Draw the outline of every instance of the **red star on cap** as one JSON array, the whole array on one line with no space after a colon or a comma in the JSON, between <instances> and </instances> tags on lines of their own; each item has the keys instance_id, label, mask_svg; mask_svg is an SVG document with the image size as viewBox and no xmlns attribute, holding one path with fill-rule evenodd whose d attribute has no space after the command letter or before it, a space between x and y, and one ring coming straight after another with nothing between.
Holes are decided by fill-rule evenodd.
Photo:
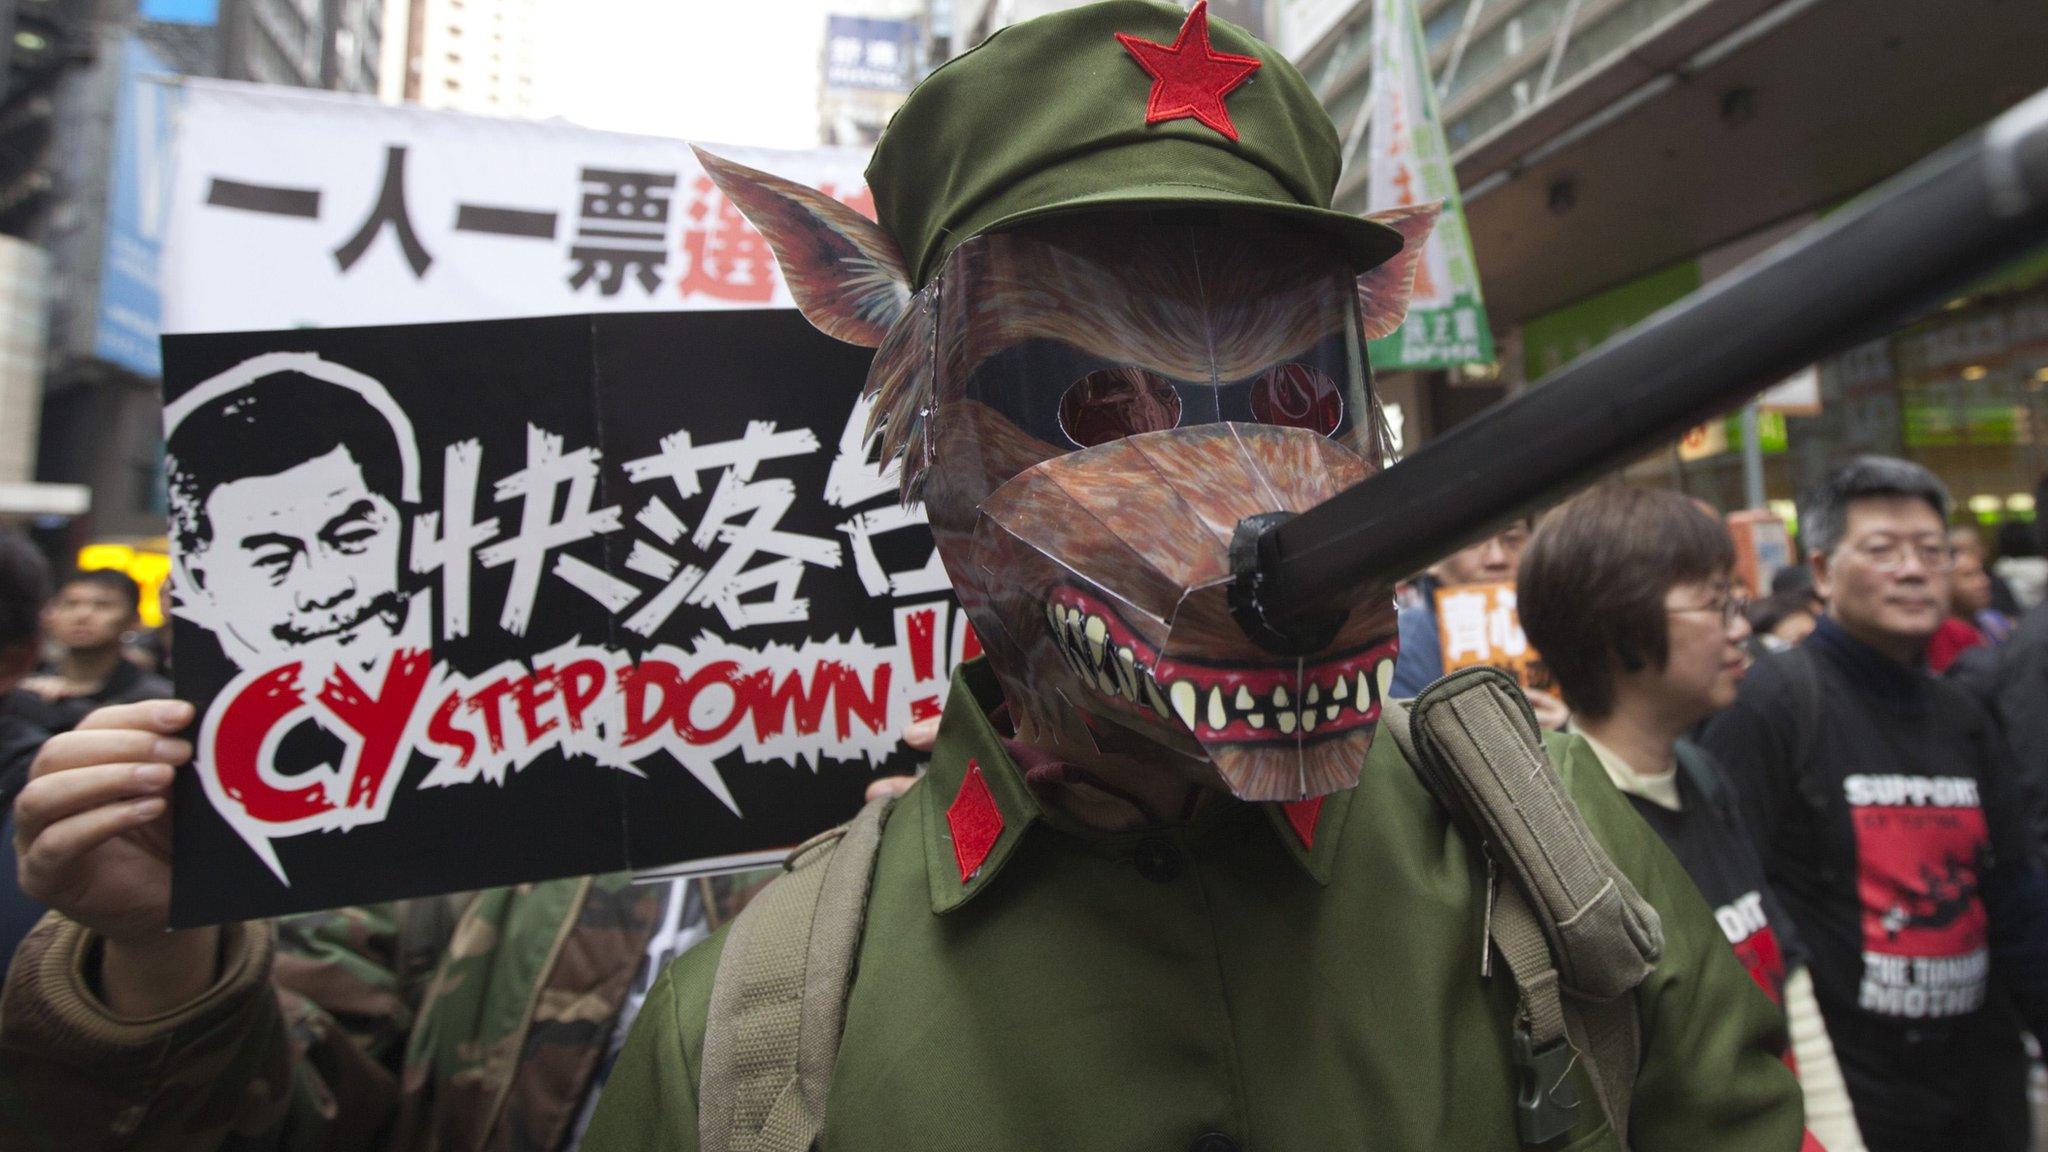
<instances>
[{"instance_id":1,"label":"red star on cap","mask_svg":"<svg viewBox=\"0 0 2048 1152\"><path fill-rule=\"evenodd\" d=\"M1262 66L1257 58L1213 51L1209 41L1206 0L1200 0L1191 10L1171 47L1119 32L1114 36L1154 80L1148 97L1145 121L1147 125L1180 118L1192 118L1235 142L1239 137L1223 99Z\"/></svg>"}]
</instances>

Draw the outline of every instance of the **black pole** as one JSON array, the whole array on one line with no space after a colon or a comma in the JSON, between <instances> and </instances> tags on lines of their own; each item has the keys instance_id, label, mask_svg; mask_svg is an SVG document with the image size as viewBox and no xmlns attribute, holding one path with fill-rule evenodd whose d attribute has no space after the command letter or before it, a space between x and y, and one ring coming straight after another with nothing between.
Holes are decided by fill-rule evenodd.
<instances>
[{"instance_id":1,"label":"black pole","mask_svg":"<svg viewBox=\"0 0 2048 1152\"><path fill-rule=\"evenodd\" d=\"M1792 371L1883 332L2048 239L2048 91L2042 92L1731 275L1703 289L1393 466L1299 516L1244 534L1232 599L1247 630L1269 647L1300 646L1362 587L1392 583L1743 402Z\"/></svg>"}]
</instances>

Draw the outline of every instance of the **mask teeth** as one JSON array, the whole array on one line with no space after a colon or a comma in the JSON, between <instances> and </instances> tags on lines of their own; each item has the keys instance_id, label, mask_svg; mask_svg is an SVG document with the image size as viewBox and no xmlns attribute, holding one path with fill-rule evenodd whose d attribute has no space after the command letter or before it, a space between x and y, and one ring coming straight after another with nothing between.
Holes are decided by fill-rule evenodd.
<instances>
[{"instance_id":1,"label":"mask teeth","mask_svg":"<svg viewBox=\"0 0 2048 1152\"><path fill-rule=\"evenodd\" d=\"M1163 719L1171 719L1170 704L1153 676L1152 667L1145 657L1130 646L1113 643L1113 631L1105 618L1069 605L1047 604L1046 613L1050 633L1067 666L1081 682L1100 694L1118 697L1135 706L1150 709Z\"/></svg>"},{"instance_id":2,"label":"mask teeth","mask_svg":"<svg viewBox=\"0 0 2048 1152\"><path fill-rule=\"evenodd\" d=\"M1115 632L1106 618L1071 605L1049 604L1044 608L1050 633L1066 665L1081 682L1100 694L1122 698L1198 735L1213 734L1240 723L1253 732L1276 732L1282 736L1312 733L1351 714L1368 715L1382 702L1394 664L1389 657L1340 676L1311 681L1299 696L1283 685L1261 695L1240 684L1232 691L1219 686L1205 687L1193 678L1177 678L1161 683L1144 653L1111 642Z\"/></svg>"}]
</instances>

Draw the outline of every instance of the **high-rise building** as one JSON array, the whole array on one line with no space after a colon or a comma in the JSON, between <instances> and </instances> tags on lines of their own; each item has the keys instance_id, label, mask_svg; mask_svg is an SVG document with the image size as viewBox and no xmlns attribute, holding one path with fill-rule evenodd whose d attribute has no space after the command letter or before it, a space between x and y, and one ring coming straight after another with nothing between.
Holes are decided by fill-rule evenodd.
<instances>
[{"instance_id":1,"label":"high-rise building","mask_svg":"<svg viewBox=\"0 0 2048 1152\"><path fill-rule=\"evenodd\" d=\"M373 94L379 85L384 0L99 0L80 32L84 63L69 70L52 93L54 133L49 169L49 207L17 231L48 253L48 345L43 363L36 479L91 491L91 511L57 530L71 546L108 538L127 540L161 535L163 523L157 333L156 259L161 236L161 197L153 193L169 160L170 90L152 78L168 74L199 74L291 86ZM36 267L33 259L0 261L0 301L26 296L11 285ZM17 400L0 414L0 425L32 411ZM0 315L0 329L29 331Z\"/></svg>"},{"instance_id":2,"label":"high-rise building","mask_svg":"<svg viewBox=\"0 0 2048 1152\"><path fill-rule=\"evenodd\" d=\"M385 94L432 108L514 117L535 115L540 0L399 0L392 6L405 11L405 72L401 83L386 85Z\"/></svg>"},{"instance_id":3,"label":"high-rise building","mask_svg":"<svg viewBox=\"0 0 2048 1152\"><path fill-rule=\"evenodd\" d=\"M926 45L930 41L929 20L919 0L839 0L826 18L819 93L821 143L859 148L873 145L926 67Z\"/></svg>"},{"instance_id":4,"label":"high-rise building","mask_svg":"<svg viewBox=\"0 0 2048 1152\"><path fill-rule=\"evenodd\" d=\"M376 93L382 51L384 0L222 0L218 16L223 76L234 79L347 92Z\"/></svg>"}]
</instances>

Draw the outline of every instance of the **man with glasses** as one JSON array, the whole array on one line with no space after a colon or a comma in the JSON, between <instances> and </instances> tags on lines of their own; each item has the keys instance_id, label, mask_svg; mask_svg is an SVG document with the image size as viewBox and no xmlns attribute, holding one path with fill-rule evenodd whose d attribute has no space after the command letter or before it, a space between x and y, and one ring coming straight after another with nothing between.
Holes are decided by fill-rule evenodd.
<instances>
[{"instance_id":1,"label":"man with glasses","mask_svg":"<svg viewBox=\"0 0 2048 1152\"><path fill-rule=\"evenodd\" d=\"M1744 681L1735 704L1711 723L1703 743L1723 763L1761 849L1768 877L1811 953L1816 995L1839 1055L1859 1123L1872 1152L1965 1148L2017 1152L2028 1147L2025 1056L2014 1011L2039 1036L2048 1022L2048 886L2027 853L2025 804L2016 797L1993 722L1972 697L1926 672L1924 650L1946 615L1954 556L1944 527L1951 500L1941 482L1923 467L1902 460L1864 456L1833 471L1800 510L1805 542L1826 614L1802 646L1762 661Z\"/></svg>"}]
</instances>

